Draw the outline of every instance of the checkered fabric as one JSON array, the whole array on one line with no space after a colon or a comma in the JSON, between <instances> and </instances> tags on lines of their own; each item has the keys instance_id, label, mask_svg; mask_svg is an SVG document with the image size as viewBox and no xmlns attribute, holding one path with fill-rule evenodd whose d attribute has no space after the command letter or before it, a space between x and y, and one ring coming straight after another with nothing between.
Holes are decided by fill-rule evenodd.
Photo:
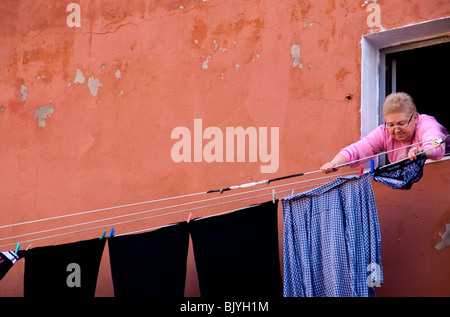
<instances>
[{"instance_id":1,"label":"checkered fabric","mask_svg":"<svg viewBox=\"0 0 450 317\"><path fill-rule=\"evenodd\" d=\"M284 227L284 297L375 297L374 286L379 286L382 282L381 254L380 249L381 239L374 195L369 174L365 173L360 177L354 176L336 179L326 184L309 191L292 196L288 196L282 199Z\"/></svg>"}]
</instances>

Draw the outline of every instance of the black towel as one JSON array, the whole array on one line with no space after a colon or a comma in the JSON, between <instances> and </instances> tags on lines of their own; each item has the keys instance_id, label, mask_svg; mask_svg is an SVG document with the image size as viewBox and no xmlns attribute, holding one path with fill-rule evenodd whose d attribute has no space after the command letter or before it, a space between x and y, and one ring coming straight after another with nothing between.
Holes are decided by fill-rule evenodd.
<instances>
[{"instance_id":1,"label":"black towel","mask_svg":"<svg viewBox=\"0 0 450 317\"><path fill-rule=\"evenodd\" d=\"M189 244L189 233L187 223L183 222L145 233L115 237L108 240L109 246L111 268L115 297L164 297L179 298L184 296L188 248Z\"/></svg>"},{"instance_id":2,"label":"black towel","mask_svg":"<svg viewBox=\"0 0 450 317\"><path fill-rule=\"evenodd\" d=\"M94 239L53 246L39 247L26 251L25 258L24 291L24 297L39 297L43 296L47 297L51 296L56 297L94 297L100 263L106 239L100 239L96 238Z\"/></svg>"},{"instance_id":3,"label":"black towel","mask_svg":"<svg viewBox=\"0 0 450 317\"><path fill-rule=\"evenodd\" d=\"M15 263L15 262L23 257L25 253L25 251L19 251L16 253L13 251L6 251L0 253L0 280L3 278L12 267Z\"/></svg>"},{"instance_id":4,"label":"black towel","mask_svg":"<svg viewBox=\"0 0 450 317\"><path fill-rule=\"evenodd\" d=\"M270 202L254 205L226 214L190 221L191 233L201 296L206 297L228 298L237 297L241 298L256 297L282 297L282 284L279 257L277 210L278 202Z\"/></svg>"},{"instance_id":5,"label":"black towel","mask_svg":"<svg viewBox=\"0 0 450 317\"><path fill-rule=\"evenodd\" d=\"M412 161L408 159L399 162L385 167L378 167L370 174L373 180L382 183L389 187L394 189L398 189L409 190L415 182L418 182L421 178L423 174L423 169L425 162L427 158L424 153L418 154L416 159Z\"/></svg>"}]
</instances>

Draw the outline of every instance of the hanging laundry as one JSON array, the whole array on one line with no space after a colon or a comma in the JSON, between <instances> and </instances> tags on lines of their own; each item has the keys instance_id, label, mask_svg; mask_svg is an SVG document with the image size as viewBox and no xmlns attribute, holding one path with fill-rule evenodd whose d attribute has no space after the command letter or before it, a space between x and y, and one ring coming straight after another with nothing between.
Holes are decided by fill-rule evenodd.
<instances>
[{"instance_id":1,"label":"hanging laundry","mask_svg":"<svg viewBox=\"0 0 450 317\"><path fill-rule=\"evenodd\" d=\"M190 222L194 253L201 296L206 297L226 298L231 296L236 297L282 297L282 284L279 257L277 211L278 201L264 203L250 206L231 213L194 220Z\"/></svg>"},{"instance_id":2,"label":"hanging laundry","mask_svg":"<svg viewBox=\"0 0 450 317\"><path fill-rule=\"evenodd\" d=\"M23 249L22 251L18 251L17 253L13 251L9 251L1 252L0 255L0 280L3 278L12 267L15 263L15 262L23 257L25 252Z\"/></svg>"},{"instance_id":3,"label":"hanging laundry","mask_svg":"<svg viewBox=\"0 0 450 317\"><path fill-rule=\"evenodd\" d=\"M127 235L108 238L111 268L115 297L164 297L179 298L184 296L189 238L188 224L184 222L141 234Z\"/></svg>"},{"instance_id":4,"label":"hanging laundry","mask_svg":"<svg viewBox=\"0 0 450 317\"><path fill-rule=\"evenodd\" d=\"M94 239L59 245L33 248L25 252L24 297L64 297L68 298L81 297L94 297L101 258L104 248L106 239Z\"/></svg>"},{"instance_id":5,"label":"hanging laundry","mask_svg":"<svg viewBox=\"0 0 450 317\"><path fill-rule=\"evenodd\" d=\"M361 297L374 296L374 286L379 286L382 282L382 272L380 247L381 239L375 201L369 175L366 173L359 177L354 176L336 179L326 184L312 190L292 196L288 196L282 199L284 226L284 297Z\"/></svg>"},{"instance_id":6,"label":"hanging laundry","mask_svg":"<svg viewBox=\"0 0 450 317\"><path fill-rule=\"evenodd\" d=\"M425 162L427 158L424 153L420 153L414 161L407 159L394 164L383 167L379 167L374 170L371 174L372 179L394 189L400 189L409 190L415 182L419 181L423 175L423 169Z\"/></svg>"}]
</instances>

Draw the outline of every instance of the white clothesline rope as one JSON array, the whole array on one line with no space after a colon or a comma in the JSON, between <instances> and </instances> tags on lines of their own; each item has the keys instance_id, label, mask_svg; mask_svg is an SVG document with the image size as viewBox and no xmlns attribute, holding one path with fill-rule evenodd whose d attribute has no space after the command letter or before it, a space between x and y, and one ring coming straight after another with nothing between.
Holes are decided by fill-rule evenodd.
<instances>
[{"instance_id":1,"label":"white clothesline rope","mask_svg":"<svg viewBox=\"0 0 450 317\"><path fill-rule=\"evenodd\" d=\"M443 138L436 138L418 142L391 150L382 152L342 164L336 166L336 168L342 167L362 161L367 161L372 158L392 152L411 147L415 145L421 144L429 142L433 142L433 146L436 147L442 144L449 135L448 135ZM320 169L318 170L302 173L294 174L282 177L272 179L268 180L263 180L256 182L248 183L240 185L236 185L221 189L208 191L208 193L214 192L218 192L222 193L225 191L237 189L250 187L263 184L269 184L270 182L301 176L317 173L322 171Z\"/></svg>"},{"instance_id":2,"label":"white clothesline rope","mask_svg":"<svg viewBox=\"0 0 450 317\"><path fill-rule=\"evenodd\" d=\"M0 238L0 241L18 238L33 235L46 233L80 226L89 225L95 223L114 220L116 219L140 215L153 212L180 207L212 201L218 199L223 199L268 190L303 183L311 180L304 180L302 181L295 182L288 184L284 184L261 189L254 190L232 194L225 196L221 196L174 205L168 206L121 215L95 220L64 226L22 234L19 235ZM208 205L181 211L154 216L157 217L166 216L182 212L211 207L221 205L222 203L217 204ZM118 225L130 222L151 219L148 217L146 218L140 218L136 220L126 221L113 224L114 225ZM321 180L326 178L335 177L336 175L330 175L315 179L316 180ZM264 194L264 195L248 197L243 200L266 196L269 194ZM337 176L341 176L355 173L354 171L352 172L342 173ZM241 201L239 200L233 200L225 202L225 204ZM310 186L316 186L316 184Z\"/></svg>"},{"instance_id":3,"label":"white clothesline rope","mask_svg":"<svg viewBox=\"0 0 450 317\"><path fill-rule=\"evenodd\" d=\"M74 231L67 232L31 239L24 241L19 241L22 243L27 243L52 238L94 230L98 229L102 229L129 223L147 220L166 216L178 214L186 212L190 212L201 209L219 206L251 199L265 197L270 194L266 193L265 194L257 195L218 203L210 205L196 207L163 214L156 215L119 222L106 224L99 226L82 229ZM95 223L101 221L106 221L115 219L118 217L111 217L96 221L92 221L84 223L61 227L35 232L0 239L1 240L7 240L32 235L38 234L70 228L77 226ZM215 200L216 199L230 197L257 192L306 182L305 180L297 182L275 186L268 188L250 191L243 193L239 193L208 199L203 201ZM320 183L318 184L308 185L297 188L280 191L277 193L283 193L320 185L325 183ZM170 225L169 224L163 226L140 230L122 234L116 235L117 236L152 230ZM13 246L17 244L17 242L8 244L2 245L0 247L1 248L8 246ZM339 174L339 176L355 174L355 171L351 172ZM138 213L152 212L156 210L149 210ZM322 179L332 177L331 175L320 178ZM191 204L190 202L185 204L180 204L179 206ZM165 209L172 208L171 206L159 209ZM127 217L131 215L123 215Z\"/></svg>"},{"instance_id":4,"label":"white clothesline rope","mask_svg":"<svg viewBox=\"0 0 450 317\"><path fill-rule=\"evenodd\" d=\"M177 199L186 198L201 195L205 193L199 192L201 193L196 193L177 196L154 200L141 202L122 205L110 207L103 208L87 211L69 214L58 216L51 217L28 221L12 224L4 225L0 226L0 229L8 228L10 227L41 222L50 220L54 220L64 218L75 216L83 215L91 213L95 213L105 211L137 206L147 204L166 201Z\"/></svg>"},{"instance_id":5,"label":"white clothesline rope","mask_svg":"<svg viewBox=\"0 0 450 317\"><path fill-rule=\"evenodd\" d=\"M51 217L33 220L0 226L0 229L23 225L64 218L112 210L143 205L148 204L192 197L202 195L209 193L224 190L217 190L215 191L211 191L201 192L165 198L141 202L97 209L81 212L74 213ZM270 180L264 180L257 182L248 183L234 186L230 186L227 190L245 188L263 184L268 184L271 182L292 177L307 175L320 172L320 170L319 170L277 178ZM416 145L432 141L439 142L436 146L444 142L444 139L431 139L429 140L419 142L406 146L383 152L356 160L342 164L337 166L338 168L358 162L363 160L367 160L377 156L382 155ZM309 181L313 181L316 179L311 179Z\"/></svg>"},{"instance_id":6,"label":"white clothesline rope","mask_svg":"<svg viewBox=\"0 0 450 317\"><path fill-rule=\"evenodd\" d=\"M87 225L100 222L104 222L126 217L134 216L152 212L206 202L212 201L218 199L226 198L268 190L313 181L315 181L331 177L337 177L345 175L354 174L355 171L346 173L336 174L275 186L228 195L215 197L211 198L169 206L136 212L128 214L94 220L86 222L33 232L19 235L0 238L0 241L6 240L10 240L27 236L40 234ZM206 206L202 206L173 212L120 222L68 232L38 238L25 241L23 243L46 239L56 237L92 230L156 218L185 212L237 202L245 200L267 196L267 192L266 194L243 198ZM211 192L209 191L154 200L105 208L53 217L29 221L8 225L0 226L0 229L16 226L63 218L116 209L172 200L196 196ZM373 157L416 145L432 141L435 147L443 143L445 139L435 139L419 142L403 147L381 153L343 164L338 167L340 167L364 160L367 160ZM249 183L231 187L228 189L246 188L261 184L268 184L272 181L319 172L319 170L310 172L283 177L272 180ZM315 184L295 189L284 190L278 193L296 190L313 186L319 186ZM152 228L140 230L138 232L151 230ZM13 245L15 243L0 246L3 247ZM420 153L422 153L433 149L427 149Z\"/></svg>"}]
</instances>

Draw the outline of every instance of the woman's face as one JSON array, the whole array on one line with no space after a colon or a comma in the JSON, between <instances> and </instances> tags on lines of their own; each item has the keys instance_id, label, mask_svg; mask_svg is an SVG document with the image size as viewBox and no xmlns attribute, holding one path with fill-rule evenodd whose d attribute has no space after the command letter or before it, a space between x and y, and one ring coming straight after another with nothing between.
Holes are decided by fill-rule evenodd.
<instances>
[{"instance_id":1,"label":"woman's face","mask_svg":"<svg viewBox=\"0 0 450 317\"><path fill-rule=\"evenodd\" d=\"M414 136L415 129L417 122L418 116L417 112L411 115L407 113L401 112L397 112L395 113L391 113L384 116L385 124L386 122L386 127L393 138L397 140L402 142L410 140Z\"/></svg>"}]
</instances>

